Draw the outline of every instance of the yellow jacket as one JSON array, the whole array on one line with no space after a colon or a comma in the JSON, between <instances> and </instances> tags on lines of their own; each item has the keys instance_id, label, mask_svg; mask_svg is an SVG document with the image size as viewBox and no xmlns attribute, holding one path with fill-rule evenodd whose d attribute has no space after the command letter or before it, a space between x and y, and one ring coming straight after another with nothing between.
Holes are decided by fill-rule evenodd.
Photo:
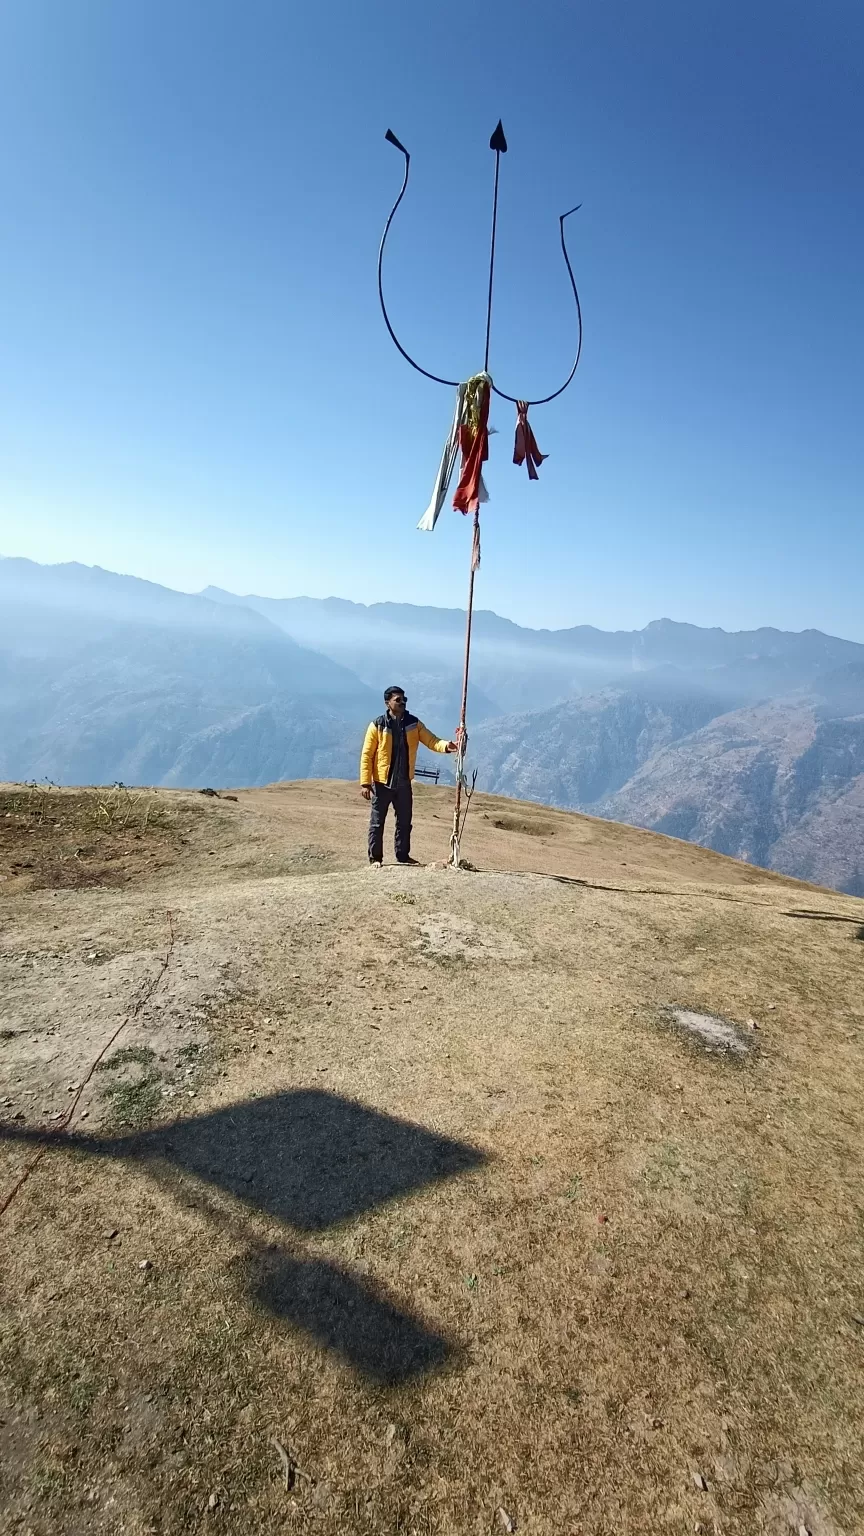
<instances>
[{"instance_id":1,"label":"yellow jacket","mask_svg":"<svg viewBox=\"0 0 864 1536\"><path fill-rule=\"evenodd\" d=\"M387 784L391 764L393 740L389 714L384 714L371 722L367 730L360 758L360 782L363 787L376 783ZM449 743L445 740L436 739L419 719L407 713L403 716L408 757L408 777L413 780L418 746L420 742L433 751L445 754Z\"/></svg>"}]
</instances>

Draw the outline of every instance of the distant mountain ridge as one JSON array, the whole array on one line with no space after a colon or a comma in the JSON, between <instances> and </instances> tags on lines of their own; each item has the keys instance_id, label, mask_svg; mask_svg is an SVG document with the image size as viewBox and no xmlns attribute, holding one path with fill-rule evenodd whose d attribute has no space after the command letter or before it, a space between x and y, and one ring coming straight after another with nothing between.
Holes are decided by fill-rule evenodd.
<instances>
[{"instance_id":1,"label":"distant mountain ridge","mask_svg":"<svg viewBox=\"0 0 864 1536\"><path fill-rule=\"evenodd\" d=\"M382 688L392 681L407 687L412 708L437 732L451 733L458 720L465 613L389 602L367 606L334 599L241 597L214 587L193 595L77 563L46 568L28 560L0 560L0 777L221 787L307 777L355 777L362 728L382 707ZM864 645L811 630L795 634L768 628L738 634L660 619L638 631L532 630L483 610L476 614L469 704L470 754L483 788L647 826L782 871L858 893L864 890Z\"/></svg>"},{"instance_id":2,"label":"distant mountain ridge","mask_svg":"<svg viewBox=\"0 0 864 1536\"><path fill-rule=\"evenodd\" d=\"M223 606L128 577L79 566L41 567L32 562L0 560L0 777L14 780L46 776L58 782L128 782L206 784L223 768L221 782L266 782L272 778L352 773L355 755L353 740L378 702L352 671L300 646L255 611Z\"/></svg>"},{"instance_id":3,"label":"distant mountain ridge","mask_svg":"<svg viewBox=\"0 0 864 1536\"><path fill-rule=\"evenodd\" d=\"M618 669L629 663L637 670L643 665L721 666L758 657L799 659L802 664L834 668L856 660L864 663L864 644L824 634L816 629L794 632L765 627L751 631L728 632L719 627L705 628L664 618L650 622L642 630L605 632L592 626L576 626L555 630L526 628L489 610L477 609L474 616L474 631L479 641L514 642L542 649L607 658ZM198 595L213 601L253 609L286 627L314 633L318 622L325 622L331 638L342 628L359 626L371 631L391 628L402 634L426 626L424 633L464 641L465 611L388 602L365 605L342 599L270 598L253 595L239 596L210 585Z\"/></svg>"},{"instance_id":4,"label":"distant mountain ridge","mask_svg":"<svg viewBox=\"0 0 864 1536\"><path fill-rule=\"evenodd\" d=\"M864 661L864 645L811 630L795 633L768 628L733 633L660 619L637 631L604 632L585 625L556 631L525 628L486 610L478 610L473 624L471 717L476 724L494 715L544 708L563 699L618 683L628 686L634 677L661 667L674 668L684 684L712 690L731 705L814 684L838 668ZM435 669L448 679L449 694L458 702L465 629L465 612L392 603L365 605L334 599L240 597L210 586L200 595L228 606L248 606L280 626L296 640L357 671L363 680L377 687L382 675L401 668L408 680Z\"/></svg>"}]
</instances>

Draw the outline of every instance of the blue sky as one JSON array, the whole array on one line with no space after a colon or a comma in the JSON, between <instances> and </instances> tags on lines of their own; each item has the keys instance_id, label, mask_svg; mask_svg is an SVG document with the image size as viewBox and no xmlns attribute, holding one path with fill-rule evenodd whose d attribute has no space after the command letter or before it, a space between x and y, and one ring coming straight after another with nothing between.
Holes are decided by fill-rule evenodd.
<instances>
[{"instance_id":1,"label":"blue sky","mask_svg":"<svg viewBox=\"0 0 864 1536\"><path fill-rule=\"evenodd\" d=\"M525 623L633 628L661 616L727 627L816 627L864 641L864 384L864 196L861 169L864 14L855 0L604 4L331 3L315 7L251 1L7 0L0 13L0 554L82 560L193 590L211 582L240 591L463 604L470 529L448 509L433 536L417 533L453 408L449 393L415 376L391 346L376 308L375 261L382 224L400 183L401 159L382 137L389 125L412 150L412 183L391 242L387 280L398 330L426 366L455 378L480 367L493 159L487 139L500 115L511 146L503 164L491 370L508 393L546 394L569 369L574 320L557 242L557 214L581 200L568 234L585 313L585 357L569 392L531 417L546 462L536 485L510 463L514 410L496 402L478 602Z\"/></svg>"}]
</instances>

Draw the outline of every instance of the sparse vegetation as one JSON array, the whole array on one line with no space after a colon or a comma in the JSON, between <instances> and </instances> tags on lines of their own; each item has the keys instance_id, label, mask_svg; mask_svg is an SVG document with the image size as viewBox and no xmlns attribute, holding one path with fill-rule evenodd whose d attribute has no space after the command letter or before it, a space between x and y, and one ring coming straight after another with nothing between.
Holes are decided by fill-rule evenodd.
<instances>
[{"instance_id":1,"label":"sparse vegetation","mask_svg":"<svg viewBox=\"0 0 864 1536\"><path fill-rule=\"evenodd\" d=\"M131 1064L139 1065L146 1070L152 1070L155 1062L154 1052L149 1047L131 1046L118 1049L99 1063L97 1070L103 1072L114 1071L126 1065Z\"/></svg>"},{"instance_id":2,"label":"sparse vegetation","mask_svg":"<svg viewBox=\"0 0 864 1536\"><path fill-rule=\"evenodd\" d=\"M132 1046L119 1049L100 1063L98 1070L105 1074L123 1072L124 1068L141 1068L139 1073L130 1075L128 1071L120 1079L107 1083L101 1091L108 1107L104 1122L109 1129L138 1129L149 1123L158 1113L163 1103L163 1080L157 1066L154 1052L146 1047Z\"/></svg>"},{"instance_id":3,"label":"sparse vegetation","mask_svg":"<svg viewBox=\"0 0 864 1536\"><path fill-rule=\"evenodd\" d=\"M131 790L123 785L70 791L52 784L32 782L0 792L0 874L7 883L14 880L30 888L72 888L123 883L143 870L150 874L153 862L177 858L189 825L196 819L194 810L173 804L163 792L146 789Z\"/></svg>"}]
</instances>

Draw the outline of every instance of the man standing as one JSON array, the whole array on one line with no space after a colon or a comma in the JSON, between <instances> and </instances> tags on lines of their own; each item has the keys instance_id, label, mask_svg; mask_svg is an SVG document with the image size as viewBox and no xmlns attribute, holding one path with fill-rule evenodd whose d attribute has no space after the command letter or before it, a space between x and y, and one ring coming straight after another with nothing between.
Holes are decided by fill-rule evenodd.
<instances>
[{"instance_id":1,"label":"man standing","mask_svg":"<svg viewBox=\"0 0 864 1536\"><path fill-rule=\"evenodd\" d=\"M452 753L457 751L455 742L435 738L420 720L406 711L407 698L402 688L392 685L383 693L387 711L371 723L367 730L361 755L360 776L362 797L371 802L368 848L369 863L375 867L382 866L384 827L388 810L393 805L396 820L395 835L396 862L406 865L417 863L410 856L413 797L412 787L418 744L440 753Z\"/></svg>"}]
</instances>

